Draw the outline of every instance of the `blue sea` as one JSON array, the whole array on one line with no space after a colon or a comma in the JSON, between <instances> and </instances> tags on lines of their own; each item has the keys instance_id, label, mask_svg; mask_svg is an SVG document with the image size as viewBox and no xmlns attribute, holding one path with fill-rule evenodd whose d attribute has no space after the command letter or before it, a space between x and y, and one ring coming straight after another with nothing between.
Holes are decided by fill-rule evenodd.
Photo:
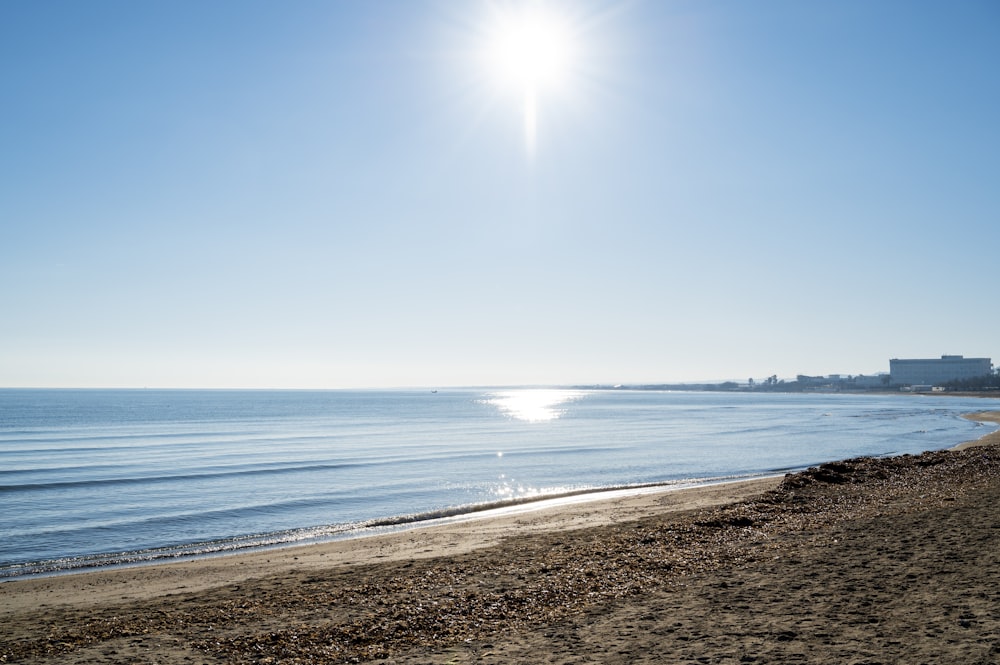
<instances>
[{"instance_id":1,"label":"blue sea","mask_svg":"<svg viewBox=\"0 0 1000 665\"><path fill-rule=\"evenodd\" d=\"M886 456L946 448L988 433L994 427L961 419L961 413L1000 409L1000 400L893 395L735 393L511 388L379 391L0 390L0 578L348 537L393 524L410 524L514 501L581 491L658 484L684 486L783 473L828 461L864 455Z\"/></svg>"}]
</instances>

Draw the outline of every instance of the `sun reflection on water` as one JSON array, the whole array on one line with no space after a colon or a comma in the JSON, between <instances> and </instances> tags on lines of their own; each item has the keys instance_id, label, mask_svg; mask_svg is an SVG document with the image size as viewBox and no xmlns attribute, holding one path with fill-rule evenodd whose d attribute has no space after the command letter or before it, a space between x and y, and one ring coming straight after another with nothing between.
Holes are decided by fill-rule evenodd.
<instances>
[{"instance_id":1,"label":"sun reflection on water","mask_svg":"<svg viewBox=\"0 0 1000 665\"><path fill-rule=\"evenodd\" d=\"M562 406L569 402L579 399L582 393L578 391L559 389L521 389L500 392L489 395L485 402L496 407L503 413L512 418L528 422L541 422L555 420L562 416L565 410Z\"/></svg>"}]
</instances>

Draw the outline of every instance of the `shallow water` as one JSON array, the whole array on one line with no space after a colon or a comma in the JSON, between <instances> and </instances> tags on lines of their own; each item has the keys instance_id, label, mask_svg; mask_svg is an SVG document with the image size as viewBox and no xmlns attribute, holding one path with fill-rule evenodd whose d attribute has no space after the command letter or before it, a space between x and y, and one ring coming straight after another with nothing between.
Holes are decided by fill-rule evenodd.
<instances>
[{"instance_id":1,"label":"shallow water","mask_svg":"<svg viewBox=\"0 0 1000 665\"><path fill-rule=\"evenodd\" d=\"M598 488L768 475L853 456L913 453L949 447L994 429L959 417L964 412L1000 408L1000 400L884 395L827 395L507 389L467 389L433 391L161 391L139 390L0 390L0 576L207 552L344 535L374 521L397 522L468 510L470 506Z\"/></svg>"}]
</instances>

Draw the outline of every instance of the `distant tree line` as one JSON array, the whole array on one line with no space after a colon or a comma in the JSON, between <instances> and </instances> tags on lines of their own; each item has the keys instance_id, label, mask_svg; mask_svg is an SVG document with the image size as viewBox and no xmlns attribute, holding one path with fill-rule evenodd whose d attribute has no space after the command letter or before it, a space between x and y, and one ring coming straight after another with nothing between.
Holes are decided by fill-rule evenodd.
<instances>
[{"instance_id":1,"label":"distant tree line","mask_svg":"<svg viewBox=\"0 0 1000 665\"><path fill-rule=\"evenodd\" d=\"M978 377L958 380L943 383L941 386L949 390L960 391L971 391L1000 390L1000 374L995 372Z\"/></svg>"}]
</instances>

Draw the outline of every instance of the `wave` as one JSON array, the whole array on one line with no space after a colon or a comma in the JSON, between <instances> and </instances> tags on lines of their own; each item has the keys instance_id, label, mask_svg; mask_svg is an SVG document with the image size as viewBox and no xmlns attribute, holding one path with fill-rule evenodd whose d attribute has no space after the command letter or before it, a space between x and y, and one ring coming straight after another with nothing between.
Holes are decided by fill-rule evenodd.
<instances>
[{"instance_id":1,"label":"wave","mask_svg":"<svg viewBox=\"0 0 1000 665\"><path fill-rule=\"evenodd\" d=\"M404 458L392 456L364 461L318 462L284 466L273 465L251 468L227 468L223 470L167 474L159 475L73 479L43 482L7 483L0 484L0 493L5 493L93 487L121 487L147 484L152 485L165 483L260 476L271 476L389 465L398 466L433 463L442 461L457 462L479 460L496 456L498 451L478 451L471 453L455 453L425 454ZM584 456L596 455L618 451L621 447L562 447L552 446L525 450L513 450L502 454L510 457L563 456L563 455ZM0 471L0 478L51 470L37 467ZM75 474L85 470L90 473L100 469L112 470L119 467L108 465L71 468Z\"/></svg>"},{"instance_id":2,"label":"wave","mask_svg":"<svg viewBox=\"0 0 1000 665\"><path fill-rule=\"evenodd\" d=\"M0 485L0 492L28 491L85 487L107 487L161 483L182 481L239 477L244 476L274 475L367 466L372 463L333 463L331 464L315 464L296 466L223 471L204 473L173 474L158 476L139 476L118 478L69 480L40 483L28 483L9 485Z\"/></svg>"}]
</instances>

